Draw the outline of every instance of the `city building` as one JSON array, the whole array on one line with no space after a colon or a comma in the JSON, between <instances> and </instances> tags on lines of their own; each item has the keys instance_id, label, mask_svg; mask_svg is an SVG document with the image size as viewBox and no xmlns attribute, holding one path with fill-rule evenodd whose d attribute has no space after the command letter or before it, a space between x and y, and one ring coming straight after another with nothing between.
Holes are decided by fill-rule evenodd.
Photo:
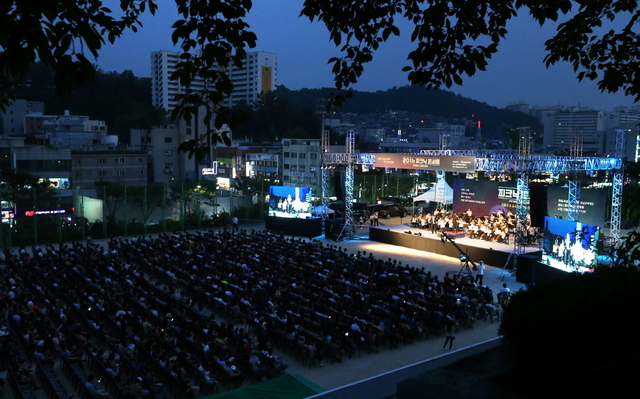
<instances>
[{"instance_id":1,"label":"city building","mask_svg":"<svg viewBox=\"0 0 640 399\"><path fill-rule=\"evenodd\" d=\"M129 185L142 185L146 184L148 179L147 162L148 155L146 151L119 150L99 151L80 151L76 150L71 152L71 162L72 166L71 181L72 188L95 188L95 181L101 181L117 183Z\"/></svg>"},{"instance_id":2,"label":"city building","mask_svg":"<svg viewBox=\"0 0 640 399\"><path fill-rule=\"evenodd\" d=\"M21 148L25 146L25 137L18 137L0 136L0 170L14 170L14 158L12 154L14 153L16 148Z\"/></svg>"},{"instance_id":3,"label":"city building","mask_svg":"<svg viewBox=\"0 0 640 399\"><path fill-rule=\"evenodd\" d=\"M365 129L361 129L359 137L360 137L362 141L372 143L379 143L384 139L385 135L385 128L367 128Z\"/></svg>"},{"instance_id":4,"label":"city building","mask_svg":"<svg viewBox=\"0 0 640 399\"><path fill-rule=\"evenodd\" d=\"M67 148L56 148L41 146L25 146L21 147L13 147L11 157L12 169L17 172L28 173L44 179L63 181L68 181L72 174L71 149Z\"/></svg>"},{"instance_id":5,"label":"city building","mask_svg":"<svg viewBox=\"0 0 640 399\"><path fill-rule=\"evenodd\" d=\"M217 178L222 179L238 179L246 177L262 177L276 179L279 177L279 168L281 152L280 146L259 146L233 142L230 147L224 146L219 146L214 149L214 154L217 170Z\"/></svg>"},{"instance_id":6,"label":"city building","mask_svg":"<svg viewBox=\"0 0 640 399\"><path fill-rule=\"evenodd\" d=\"M253 104L260 94L275 90L277 82L277 53L257 51L249 52L241 67L232 64L227 71L234 86L234 92L226 98L222 105L231 107L242 101ZM171 75L175 72L179 59L180 53L164 50L151 53L152 104L170 113L178 104L174 96L187 93L187 88L182 86L178 80L172 80ZM194 91L204 88L204 80L196 79L189 88Z\"/></svg>"},{"instance_id":7,"label":"city building","mask_svg":"<svg viewBox=\"0 0 640 399\"><path fill-rule=\"evenodd\" d=\"M429 144L429 147L437 146L438 147L429 149L461 149L461 143L464 141L466 128L465 125L457 125L442 123L436 123L434 127L426 128L417 128L417 141L420 143Z\"/></svg>"},{"instance_id":8,"label":"city building","mask_svg":"<svg viewBox=\"0 0 640 399\"><path fill-rule=\"evenodd\" d=\"M550 110L544 115L542 120L544 128L543 144L546 151L554 153L558 155L571 155L571 148L579 148L582 156L600 156L604 153L608 125L610 124L608 114L603 111L592 110L578 107L574 107L570 109L562 111L556 111Z\"/></svg>"},{"instance_id":9,"label":"city building","mask_svg":"<svg viewBox=\"0 0 640 399\"><path fill-rule=\"evenodd\" d=\"M518 102L513 102L509 104L509 105L505 107L508 111L509 110L516 112L521 112L526 114L530 114L530 108L528 103L524 101L516 101Z\"/></svg>"},{"instance_id":10,"label":"city building","mask_svg":"<svg viewBox=\"0 0 640 399\"><path fill-rule=\"evenodd\" d=\"M640 145L638 124L640 123L640 107L635 106L631 107L616 107L613 112L609 114L609 124L607 133L606 148L606 156L616 156L616 146L617 130L621 128L624 132L623 143L623 151L620 156L631 162L637 162L640 156Z\"/></svg>"},{"instance_id":11,"label":"city building","mask_svg":"<svg viewBox=\"0 0 640 399\"><path fill-rule=\"evenodd\" d=\"M223 102L225 106L231 107L243 101L251 105L257 100L259 95L276 90L278 65L277 60L277 54L269 52L256 51L247 53L247 58L243 61L241 67L231 66L228 72L234 87L232 94Z\"/></svg>"},{"instance_id":12,"label":"city building","mask_svg":"<svg viewBox=\"0 0 640 399\"><path fill-rule=\"evenodd\" d=\"M42 132L49 145L60 148L68 148L78 150L90 150L94 146L102 146L105 148L115 148L118 144L118 136L112 135L108 135L108 130L104 121L95 120L91 120L89 116L70 115L69 111L65 111L64 115L55 117L42 121Z\"/></svg>"},{"instance_id":13,"label":"city building","mask_svg":"<svg viewBox=\"0 0 640 399\"><path fill-rule=\"evenodd\" d=\"M320 196L322 188L320 164L321 164L321 139L285 139L282 140L283 145L282 172L282 185L293 187L308 187L312 189L313 196ZM330 146L329 152L344 153L346 150L346 146L342 145L340 146Z\"/></svg>"},{"instance_id":14,"label":"city building","mask_svg":"<svg viewBox=\"0 0 640 399\"><path fill-rule=\"evenodd\" d=\"M280 175L280 160L282 155L282 151L281 147L278 147L277 152L272 152L250 153L246 154L246 173L249 178L257 178L278 179ZM270 149L266 148L264 149L268 151Z\"/></svg>"},{"instance_id":15,"label":"city building","mask_svg":"<svg viewBox=\"0 0 640 399\"><path fill-rule=\"evenodd\" d=\"M37 101L30 101L23 99L17 99L8 106L4 112L0 110L0 135L5 136L26 136L25 120L25 116L32 114L44 114L44 103Z\"/></svg>"},{"instance_id":16,"label":"city building","mask_svg":"<svg viewBox=\"0 0 640 399\"><path fill-rule=\"evenodd\" d=\"M189 160L185 153L179 153L178 148L180 143L193 137L193 132L187 137L186 133L186 128L181 132L179 123L175 122L167 122L154 127L150 130L132 129L130 134L131 140L131 149L145 152L148 156L148 178L149 182L166 183L185 180L190 176L195 176L195 161Z\"/></svg>"},{"instance_id":17,"label":"city building","mask_svg":"<svg viewBox=\"0 0 640 399\"><path fill-rule=\"evenodd\" d=\"M49 121L53 120L57 118L57 116L51 115L45 115L39 112L33 112L25 115L24 120L24 126L26 142L28 144L47 144L47 139L43 126L45 121Z\"/></svg>"}]
</instances>

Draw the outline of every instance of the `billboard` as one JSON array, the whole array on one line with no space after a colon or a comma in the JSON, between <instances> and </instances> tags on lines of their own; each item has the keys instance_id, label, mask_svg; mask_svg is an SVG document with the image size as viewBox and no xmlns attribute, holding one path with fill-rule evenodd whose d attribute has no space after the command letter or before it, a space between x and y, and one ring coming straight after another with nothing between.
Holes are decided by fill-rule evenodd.
<instances>
[{"instance_id":1,"label":"billboard","mask_svg":"<svg viewBox=\"0 0 640 399\"><path fill-rule=\"evenodd\" d=\"M509 212L516 213L517 189L515 183L511 182L483 181L479 181L463 179L454 179L453 196L453 211L460 214L466 212L469 208L475 216L488 216L501 210L505 214Z\"/></svg>"},{"instance_id":2,"label":"billboard","mask_svg":"<svg viewBox=\"0 0 640 399\"><path fill-rule=\"evenodd\" d=\"M272 83L272 67L268 66L262 66L261 85L262 85L261 90L262 94L273 90Z\"/></svg>"},{"instance_id":3,"label":"billboard","mask_svg":"<svg viewBox=\"0 0 640 399\"><path fill-rule=\"evenodd\" d=\"M438 156L420 155L406 154L384 153L376 153L375 168L390 168L420 170L432 170L450 172L472 173L475 172L475 156Z\"/></svg>"}]
</instances>

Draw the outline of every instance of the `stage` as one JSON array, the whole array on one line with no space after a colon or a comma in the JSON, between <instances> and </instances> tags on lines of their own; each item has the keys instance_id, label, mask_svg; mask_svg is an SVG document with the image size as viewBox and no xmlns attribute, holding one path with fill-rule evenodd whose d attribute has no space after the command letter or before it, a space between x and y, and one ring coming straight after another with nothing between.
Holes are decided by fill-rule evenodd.
<instances>
[{"instance_id":1,"label":"stage","mask_svg":"<svg viewBox=\"0 0 640 399\"><path fill-rule=\"evenodd\" d=\"M310 216L303 218L294 217L290 216L286 217L267 215L265 221L265 229L275 233L300 237L312 238L317 237L322 235L322 219L318 217L314 217Z\"/></svg>"},{"instance_id":2,"label":"stage","mask_svg":"<svg viewBox=\"0 0 640 399\"><path fill-rule=\"evenodd\" d=\"M422 230L410 227L410 223L396 225L380 226L371 226L369 233L370 240L438 254L458 259L461 252L448 240L443 240L439 234L433 234L428 230ZM482 260L488 265L499 267L504 267L514 249L513 239L508 244L461 237L460 234L449 232L448 236L467 256L471 260L476 263ZM525 247L524 254L541 251L537 244Z\"/></svg>"}]
</instances>

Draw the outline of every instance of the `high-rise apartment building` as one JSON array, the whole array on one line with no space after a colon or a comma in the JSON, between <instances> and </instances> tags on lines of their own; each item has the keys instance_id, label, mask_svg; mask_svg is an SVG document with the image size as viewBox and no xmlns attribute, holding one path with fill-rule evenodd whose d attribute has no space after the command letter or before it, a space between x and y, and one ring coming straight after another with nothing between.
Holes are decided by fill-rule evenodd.
<instances>
[{"instance_id":1,"label":"high-rise apartment building","mask_svg":"<svg viewBox=\"0 0 640 399\"><path fill-rule=\"evenodd\" d=\"M608 121L607 112L601 111L576 108L567 111L549 112L547 118L542 120L545 129L543 142L547 150L551 150L560 155L570 155L572 148L580 148L583 156L599 156L603 154L605 147L605 140Z\"/></svg>"},{"instance_id":2,"label":"high-rise apartment building","mask_svg":"<svg viewBox=\"0 0 640 399\"><path fill-rule=\"evenodd\" d=\"M225 99L223 105L232 107L242 101L252 104L257 99L259 94L274 90L277 82L277 53L257 51L258 52L249 52L241 67L230 66L227 72L234 85L234 92ZM151 53L152 104L170 112L179 104L175 99L175 95L185 93L187 89L176 80L171 80L171 75L175 72L180 53L164 50ZM192 83L191 89L196 91L203 88L204 80L197 80Z\"/></svg>"}]
</instances>

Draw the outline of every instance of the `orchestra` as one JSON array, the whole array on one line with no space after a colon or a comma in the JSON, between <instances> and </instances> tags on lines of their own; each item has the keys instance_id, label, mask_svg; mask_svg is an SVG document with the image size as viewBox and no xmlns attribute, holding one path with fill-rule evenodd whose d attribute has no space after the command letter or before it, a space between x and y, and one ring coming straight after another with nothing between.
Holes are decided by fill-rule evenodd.
<instances>
[{"instance_id":1,"label":"orchestra","mask_svg":"<svg viewBox=\"0 0 640 399\"><path fill-rule=\"evenodd\" d=\"M436 209L432 212L427 212L417 213L412 216L411 223L412 227L421 229L425 229L437 234L447 231L453 231L464 232L466 237L488 241L502 243L509 243L510 236L515 236L517 240L521 240L523 245L529 245L535 242L539 236L538 228L531 226L529 217L523 226L518 227L516 217L511 211L505 212L500 210L488 216L473 216L472 211L470 209L462 214L457 214L453 212L442 209Z\"/></svg>"}]
</instances>

